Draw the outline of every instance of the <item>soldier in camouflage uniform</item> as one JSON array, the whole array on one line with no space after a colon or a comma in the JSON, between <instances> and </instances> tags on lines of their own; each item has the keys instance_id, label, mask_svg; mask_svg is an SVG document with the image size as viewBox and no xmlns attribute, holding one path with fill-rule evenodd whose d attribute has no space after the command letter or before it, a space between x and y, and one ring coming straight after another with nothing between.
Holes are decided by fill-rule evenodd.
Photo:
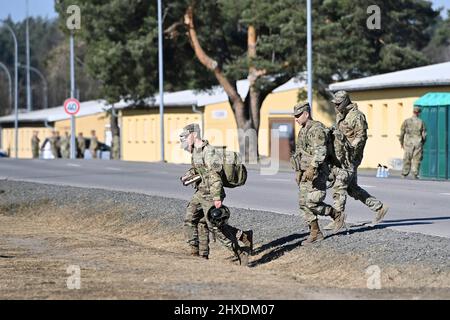
<instances>
[{"instance_id":1,"label":"soldier in camouflage uniform","mask_svg":"<svg viewBox=\"0 0 450 320\"><path fill-rule=\"evenodd\" d=\"M49 138L51 149L52 154L55 159L59 158L60 156L60 139L59 132L52 131L52 136Z\"/></svg>"},{"instance_id":2,"label":"soldier in camouflage uniform","mask_svg":"<svg viewBox=\"0 0 450 320\"><path fill-rule=\"evenodd\" d=\"M323 235L319 228L318 219L318 215L331 216L336 222L334 229L335 233L343 227L345 219L344 214L333 209L333 207L323 202L326 196L326 186L329 170L326 162L328 153L328 137L326 129L321 122L312 120L310 113L310 106L308 102L304 102L294 106L294 112L295 120L301 127L298 136L295 152L291 159L296 174L296 178L299 188L299 204L300 210L309 226L310 230L310 235L302 244L309 244L324 239Z\"/></svg>"},{"instance_id":3,"label":"soldier in camouflage uniform","mask_svg":"<svg viewBox=\"0 0 450 320\"><path fill-rule=\"evenodd\" d=\"M184 128L180 136L182 143L182 148L192 154L192 168L190 170L200 174L201 178L195 185L196 192L187 206L186 214L184 222L185 234L191 250L191 254L195 256L200 256L207 259L209 255L209 231L213 232L216 237L221 243L234 252L241 265L247 265L248 261L249 249L252 245L252 232L240 230L226 223L219 228L213 226L207 216L208 211L213 207L220 208L225 197L225 193L220 172L222 169L220 162L215 155L214 147L210 146L208 141L201 139L200 127L196 124L190 124ZM247 247L241 247L237 241L242 241Z\"/></svg>"},{"instance_id":4,"label":"soldier in camouflage uniform","mask_svg":"<svg viewBox=\"0 0 450 320\"><path fill-rule=\"evenodd\" d=\"M347 146L341 149L348 152L343 156L348 160L332 167L332 172L335 179L333 190L334 208L339 212L344 212L347 198L347 194L357 200L359 200L376 213L373 224L379 223L387 213L388 209L381 201L375 198L357 184L357 167L362 163L364 149L367 138L367 131L368 127L365 116L358 108L356 104L351 102L350 98L347 92L343 91L338 91L335 95L332 101L336 105L337 114L336 118L335 135L340 136L338 139ZM333 222L325 227L325 229L333 228Z\"/></svg>"},{"instance_id":5,"label":"soldier in camouflage uniform","mask_svg":"<svg viewBox=\"0 0 450 320\"><path fill-rule=\"evenodd\" d=\"M78 135L77 140L77 158L79 158L84 159L84 155L86 148L86 142L82 132L81 131Z\"/></svg>"},{"instance_id":6,"label":"soldier in camouflage uniform","mask_svg":"<svg viewBox=\"0 0 450 320\"><path fill-rule=\"evenodd\" d=\"M404 179L411 171L415 179L418 179L419 170L423 155L423 146L426 140L426 128L424 122L419 117L421 111L419 107L414 107L413 112L413 116L405 120L401 126L400 141L401 146L404 151L403 166L402 175Z\"/></svg>"},{"instance_id":7,"label":"soldier in camouflage uniform","mask_svg":"<svg viewBox=\"0 0 450 320\"><path fill-rule=\"evenodd\" d=\"M92 159L96 159L97 157L97 151L99 147L98 138L97 138L95 130L92 130L91 132L91 136L90 141L89 148L91 155Z\"/></svg>"},{"instance_id":8,"label":"soldier in camouflage uniform","mask_svg":"<svg viewBox=\"0 0 450 320\"><path fill-rule=\"evenodd\" d=\"M70 137L67 131L66 131L64 135L61 139L60 143L61 149L61 155L63 159L69 159L70 157Z\"/></svg>"},{"instance_id":9,"label":"soldier in camouflage uniform","mask_svg":"<svg viewBox=\"0 0 450 320\"><path fill-rule=\"evenodd\" d=\"M32 151L32 155L33 159L38 159L39 157L39 146L40 140L38 137L38 133L37 131L33 131L33 135L31 141Z\"/></svg>"}]
</instances>

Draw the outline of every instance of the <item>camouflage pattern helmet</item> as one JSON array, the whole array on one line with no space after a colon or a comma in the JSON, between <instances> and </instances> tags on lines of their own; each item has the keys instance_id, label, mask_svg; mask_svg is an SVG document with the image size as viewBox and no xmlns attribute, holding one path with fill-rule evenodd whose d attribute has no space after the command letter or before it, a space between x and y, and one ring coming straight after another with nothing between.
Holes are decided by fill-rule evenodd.
<instances>
[{"instance_id":1,"label":"camouflage pattern helmet","mask_svg":"<svg viewBox=\"0 0 450 320\"><path fill-rule=\"evenodd\" d=\"M199 137L200 135L200 126L197 124L195 122L184 127L182 132L180 135L180 137L185 137L191 133L195 132Z\"/></svg>"},{"instance_id":2,"label":"camouflage pattern helmet","mask_svg":"<svg viewBox=\"0 0 450 320\"><path fill-rule=\"evenodd\" d=\"M220 208L212 207L208 210L207 217L208 215L208 219L212 224L212 225L216 227L220 227L225 224L228 220L230 216L230 212L229 208L223 205Z\"/></svg>"},{"instance_id":3,"label":"camouflage pattern helmet","mask_svg":"<svg viewBox=\"0 0 450 320\"><path fill-rule=\"evenodd\" d=\"M335 104L340 104L346 100L348 99L349 101L349 96L347 92L343 90L335 93L333 99L331 101Z\"/></svg>"},{"instance_id":4,"label":"camouflage pattern helmet","mask_svg":"<svg viewBox=\"0 0 450 320\"><path fill-rule=\"evenodd\" d=\"M302 113L306 111L310 112L310 105L308 101L304 101L299 103L294 106L294 116L298 116L302 114Z\"/></svg>"},{"instance_id":5,"label":"camouflage pattern helmet","mask_svg":"<svg viewBox=\"0 0 450 320\"><path fill-rule=\"evenodd\" d=\"M421 112L421 108L417 106L414 106L413 111L415 113L420 113Z\"/></svg>"}]
</instances>

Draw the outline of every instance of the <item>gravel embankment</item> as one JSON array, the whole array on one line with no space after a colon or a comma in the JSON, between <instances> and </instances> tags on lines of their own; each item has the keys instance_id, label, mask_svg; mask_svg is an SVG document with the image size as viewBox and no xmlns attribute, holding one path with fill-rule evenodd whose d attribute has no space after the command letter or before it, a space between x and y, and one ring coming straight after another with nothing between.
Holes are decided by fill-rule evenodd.
<instances>
[{"instance_id":1,"label":"gravel embankment","mask_svg":"<svg viewBox=\"0 0 450 320\"><path fill-rule=\"evenodd\" d=\"M69 206L81 214L90 214L110 209L111 207L126 208L126 223L132 224L152 220L157 220L167 228L174 229L181 227L187 202L181 200L131 193L70 187L65 187L23 182L0 180L0 190L6 191L0 195L0 213L14 214L16 208L24 205L31 206L44 206L50 204L57 207L64 206ZM354 253L365 257L369 263L394 264L420 264L430 267L437 272L450 269L450 239L412 233L405 233L383 228L382 225L376 228L362 227L350 228L350 235L345 232L330 237L316 246L331 249L343 254ZM255 233L256 252L276 247L281 247L281 254L297 248L307 233L307 228L300 217L260 211L232 208L232 216L230 224L246 229L253 229Z\"/></svg>"}]
</instances>

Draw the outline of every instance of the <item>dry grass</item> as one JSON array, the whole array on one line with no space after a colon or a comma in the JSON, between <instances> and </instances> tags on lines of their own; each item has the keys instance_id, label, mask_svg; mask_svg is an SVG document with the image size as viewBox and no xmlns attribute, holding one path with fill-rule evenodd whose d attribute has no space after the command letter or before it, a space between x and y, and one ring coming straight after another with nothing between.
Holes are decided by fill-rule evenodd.
<instances>
[{"instance_id":1,"label":"dry grass","mask_svg":"<svg viewBox=\"0 0 450 320\"><path fill-rule=\"evenodd\" d=\"M87 208L81 212L69 207L52 208L48 202L43 201L37 205L23 205L0 208L0 298L13 299L21 298L30 299L117 299L274 299L345 298L363 297L374 298L449 298L450 272L445 270L435 274L431 270L419 265L395 266L382 267L382 280L383 290L366 290L367 278L365 271L370 264L362 257L350 253L344 255L319 247L298 247L273 260L267 259L276 254L277 248L264 250L253 257L253 268L239 267L229 259L230 253L217 244L212 243L212 252L209 262L186 254L181 228L174 230L160 224L156 221L145 221L129 224L125 215L130 208L111 205L107 209L95 210ZM79 265L81 269L81 290L69 290L65 284L68 276L66 272L68 265Z\"/></svg>"}]
</instances>

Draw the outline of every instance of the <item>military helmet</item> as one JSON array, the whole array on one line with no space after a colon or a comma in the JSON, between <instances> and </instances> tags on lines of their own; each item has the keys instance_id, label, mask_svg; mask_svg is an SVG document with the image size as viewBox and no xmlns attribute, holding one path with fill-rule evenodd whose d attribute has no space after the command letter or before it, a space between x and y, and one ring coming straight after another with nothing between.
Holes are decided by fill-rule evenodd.
<instances>
[{"instance_id":1,"label":"military helmet","mask_svg":"<svg viewBox=\"0 0 450 320\"><path fill-rule=\"evenodd\" d=\"M180 135L180 137L185 137L191 133L196 132L200 137L200 127L198 124L194 123L190 124L188 124L188 125L184 127L182 132Z\"/></svg>"},{"instance_id":2,"label":"military helmet","mask_svg":"<svg viewBox=\"0 0 450 320\"><path fill-rule=\"evenodd\" d=\"M331 101L335 104L340 104L347 99L349 99L349 96L347 92L343 90L342 90L335 93L333 99Z\"/></svg>"},{"instance_id":3,"label":"military helmet","mask_svg":"<svg viewBox=\"0 0 450 320\"><path fill-rule=\"evenodd\" d=\"M223 205L220 208L212 207L208 210L207 217L208 215L208 219L212 224L212 225L216 227L220 227L225 224L228 220L230 216L230 212L229 208Z\"/></svg>"},{"instance_id":4,"label":"military helmet","mask_svg":"<svg viewBox=\"0 0 450 320\"><path fill-rule=\"evenodd\" d=\"M414 106L413 111L415 113L420 113L421 112L421 108L417 106Z\"/></svg>"},{"instance_id":5,"label":"military helmet","mask_svg":"<svg viewBox=\"0 0 450 320\"><path fill-rule=\"evenodd\" d=\"M308 101L304 101L299 103L294 106L294 116L298 116L304 112L305 111L311 112L310 111L310 105Z\"/></svg>"}]
</instances>

